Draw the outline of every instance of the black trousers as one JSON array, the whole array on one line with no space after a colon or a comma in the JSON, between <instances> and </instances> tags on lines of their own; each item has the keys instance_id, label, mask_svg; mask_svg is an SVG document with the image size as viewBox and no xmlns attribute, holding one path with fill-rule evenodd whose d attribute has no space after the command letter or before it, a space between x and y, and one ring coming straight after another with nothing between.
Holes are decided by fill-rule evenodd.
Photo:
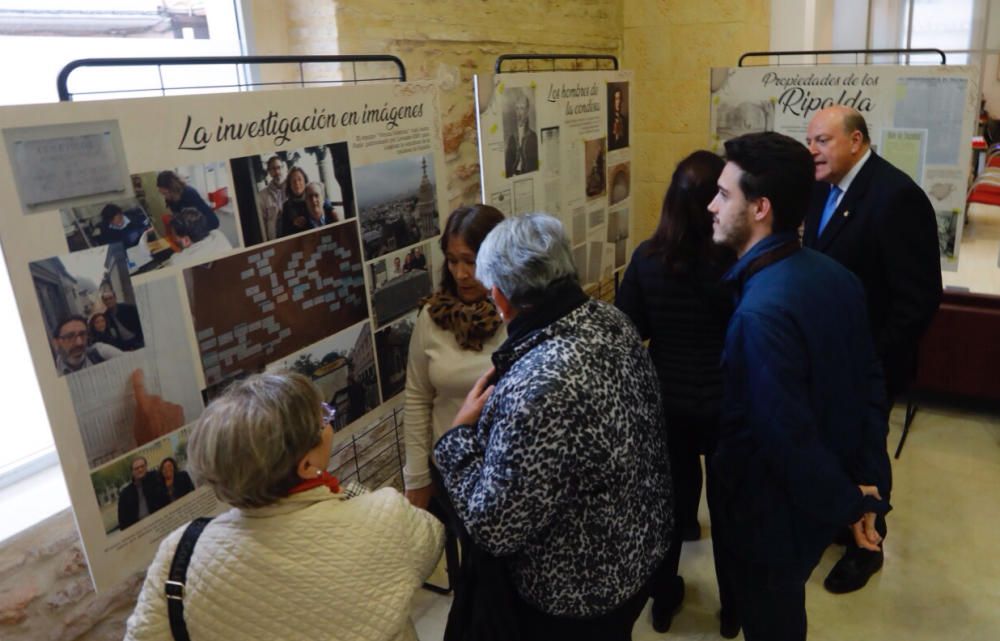
<instances>
[{"instance_id":1,"label":"black trousers","mask_svg":"<svg viewBox=\"0 0 1000 641\"><path fill-rule=\"evenodd\" d=\"M518 598L517 615L522 632L522 641L631 641L632 629L642 610L648 597L648 592L644 589L613 610L600 616L586 619L554 616L542 612Z\"/></svg>"},{"instance_id":2,"label":"black trousers","mask_svg":"<svg viewBox=\"0 0 1000 641\"><path fill-rule=\"evenodd\" d=\"M727 559L726 564L732 576L735 595L739 602L742 627L745 641L806 641L807 623L805 603L805 580L776 580L774 569L763 564L747 562L724 549Z\"/></svg>"},{"instance_id":3,"label":"black trousers","mask_svg":"<svg viewBox=\"0 0 1000 641\"><path fill-rule=\"evenodd\" d=\"M722 519L717 513L717 490L711 461L716 447L718 428L718 419L701 419L674 414L666 417L668 444L675 501L674 517L675 523L669 550L650 583L651 595L654 599L668 598L673 579L679 572L679 562L683 541L682 537L685 527L697 521L697 513L702 485L701 453L705 453L706 469L706 495L712 527L712 545L721 607L731 619L739 616L737 602L733 595L732 580L725 566L725 558L721 551Z\"/></svg>"}]
</instances>

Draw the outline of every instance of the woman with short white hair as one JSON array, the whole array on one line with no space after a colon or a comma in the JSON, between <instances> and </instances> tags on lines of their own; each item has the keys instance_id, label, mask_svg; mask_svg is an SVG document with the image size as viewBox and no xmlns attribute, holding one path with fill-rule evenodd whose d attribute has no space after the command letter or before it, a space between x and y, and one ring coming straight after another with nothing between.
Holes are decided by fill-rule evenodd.
<instances>
[{"instance_id":1,"label":"woman with short white hair","mask_svg":"<svg viewBox=\"0 0 1000 641\"><path fill-rule=\"evenodd\" d=\"M501 560L517 594L513 606L519 639L627 640L646 599L646 583L667 550L671 524L671 486L662 423L659 388L653 366L631 322L614 307L589 298L580 287L566 234L558 220L545 214L531 214L506 220L494 228L479 247L475 274L490 291L508 330L508 338L493 356L494 368L477 381L449 430L435 446L435 457L458 515L478 545Z\"/></svg>"},{"instance_id":2,"label":"woman with short white hair","mask_svg":"<svg viewBox=\"0 0 1000 641\"><path fill-rule=\"evenodd\" d=\"M258 374L236 384L205 410L192 431L188 444L189 467L199 483L212 487L217 497L234 508L210 521L194 544L183 590L183 619L191 639L331 639L416 640L409 614L411 595L431 572L441 552L442 526L429 514L412 506L391 487L350 499L327 470L333 441L332 416L312 383L301 374ZM172 640L165 585L185 526L166 537L149 569L135 610L128 621L126 640Z\"/></svg>"}]
</instances>

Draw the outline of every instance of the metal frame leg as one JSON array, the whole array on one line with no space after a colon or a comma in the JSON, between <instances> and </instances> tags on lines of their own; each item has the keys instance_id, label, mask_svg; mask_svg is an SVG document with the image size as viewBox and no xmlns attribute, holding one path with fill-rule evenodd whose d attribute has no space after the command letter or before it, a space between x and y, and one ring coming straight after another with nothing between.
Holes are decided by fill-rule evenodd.
<instances>
[{"instance_id":1,"label":"metal frame leg","mask_svg":"<svg viewBox=\"0 0 1000 641\"><path fill-rule=\"evenodd\" d=\"M918 408L913 392L907 392L907 402L904 420L904 424L902 434L895 453L894 458L899 459L904 445L909 432L910 427Z\"/></svg>"}]
</instances>

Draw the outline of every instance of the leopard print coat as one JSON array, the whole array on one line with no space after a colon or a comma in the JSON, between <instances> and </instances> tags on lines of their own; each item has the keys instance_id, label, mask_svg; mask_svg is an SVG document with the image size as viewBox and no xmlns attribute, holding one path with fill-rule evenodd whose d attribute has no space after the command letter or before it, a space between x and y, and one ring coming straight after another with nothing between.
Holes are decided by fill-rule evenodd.
<instances>
[{"instance_id":1,"label":"leopard print coat","mask_svg":"<svg viewBox=\"0 0 1000 641\"><path fill-rule=\"evenodd\" d=\"M559 616L588 617L602 614L618 606L641 589L666 552L673 523L671 487L658 384L652 363L631 322L615 308L592 299L553 323L496 352L494 358L503 374L476 425L453 428L435 446L436 458L454 505L473 538L491 554L507 557L519 596L544 612Z\"/></svg>"}]
</instances>

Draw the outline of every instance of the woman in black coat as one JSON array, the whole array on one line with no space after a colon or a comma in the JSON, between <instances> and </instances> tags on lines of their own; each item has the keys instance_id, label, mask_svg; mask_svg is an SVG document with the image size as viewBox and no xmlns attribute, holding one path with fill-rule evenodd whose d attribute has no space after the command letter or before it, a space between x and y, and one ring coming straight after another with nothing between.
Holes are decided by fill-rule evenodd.
<instances>
[{"instance_id":1,"label":"woman in black coat","mask_svg":"<svg viewBox=\"0 0 1000 641\"><path fill-rule=\"evenodd\" d=\"M161 461L159 468L160 475L166 488L167 494L169 498L169 503L175 501L194 490L194 485L190 476L187 472L179 470L175 459L171 457L167 457Z\"/></svg>"},{"instance_id":2,"label":"woman in black coat","mask_svg":"<svg viewBox=\"0 0 1000 641\"><path fill-rule=\"evenodd\" d=\"M634 253L616 295L616 305L632 319L643 339L649 339L649 349L661 384L673 483L676 500L674 536L667 556L651 583L653 626L659 632L667 632L684 596L684 583L678 572L681 540L696 540L701 536L697 515L702 484L701 453L709 460L717 435L722 389L720 362L725 333L731 311L731 301L720 280L735 258L730 251L713 244L713 218L706 208L717 191L716 182L725 163L719 156L707 151L696 151L677 165L663 203L659 225L651 238L640 244ZM730 639L739 632L738 616L727 588L723 570L717 569L722 607L722 633ZM713 486L709 473L708 500L711 514L714 507Z\"/></svg>"}]
</instances>

